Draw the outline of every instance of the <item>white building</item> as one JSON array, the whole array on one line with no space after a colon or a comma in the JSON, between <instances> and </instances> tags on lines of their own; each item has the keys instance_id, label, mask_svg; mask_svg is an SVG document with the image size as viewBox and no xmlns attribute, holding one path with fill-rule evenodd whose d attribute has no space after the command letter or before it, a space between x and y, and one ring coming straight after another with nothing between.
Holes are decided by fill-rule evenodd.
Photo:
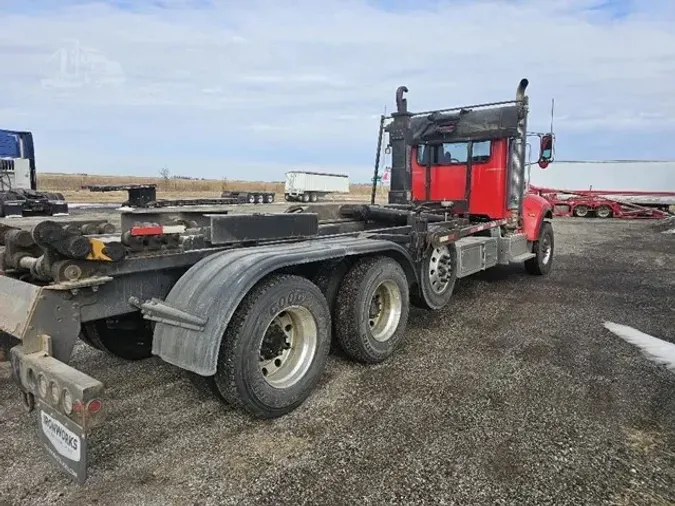
<instances>
[{"instance_id":1,"label":"white building","mask_svg":"<svg viewBox=\"0 0 675 506\"><path fill-rule=\"evenodd\" d=\"M675 192L675 160L671 161L562 161L556 160L545 169L540 169L536 163L531 166L531 184L542 187L572 190L587 190L590 186L594 190L668 191Z\"/></svg>"}]
</instances>

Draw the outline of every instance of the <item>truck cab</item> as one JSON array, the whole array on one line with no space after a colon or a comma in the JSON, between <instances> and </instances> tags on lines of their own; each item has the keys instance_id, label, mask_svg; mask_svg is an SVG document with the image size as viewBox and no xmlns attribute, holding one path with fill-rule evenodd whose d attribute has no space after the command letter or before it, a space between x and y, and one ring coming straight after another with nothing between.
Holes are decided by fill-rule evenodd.
<instances>
[{"instance_id":1,"label":"truck cab","mask_svg":"<svg viewBox=\"0 0 675 506\"><path fill-rule=\"evenodd\" d=\"M20 217L26 214L38 214L55 216L68 214L68 207L62 194L58 193L47 193L37 191L37 182L33 136L31 132L26 131L0 130L0 217Z\"/></svg>"},{"instance_id":2,"label":"truck cab","mask_svg":"<svg viewBox=\"0 0 675 506\"><path fill-rule=\"evenodd\" d=\"M0 191L6 191L10 189L22 189L35 190L37 186L35 171L35 163L32 132L26 132L7 130L0 130Z\"/></svg>"},{"instance_id":3,"label":"truck cab","mask_svg":"<svg viewBox=\"0 0 675 506\"><path fill-rule=\"evenodd\" d=\"M413 147L411 159L412 185L412 200L418 202L451 202L455 212L466 212L470 214L498 218L508 215L504 205L505 199L508 154L509 144L507 139L488 139L479 141L455 141L436 144L418 144ZM427 186L427 171L430 182Z\"/></svg>"},{"instance_id":4,"label":"truck cab","mask_svg":"<svg viewBox=\"0 0 675 506\"><path fill-rule=\"evenodd\" d=\"M525 231L530 241L536 240L538 224L550 211L550 204L543 198L525 192L528 97L524 94L529 81L522 79L516 93L516 100L483 104L415 113L408 111L407 99L402 96L409 90L403 85L397 91L397 112L391 115L392 121L383 129L388 133L392 158L389 204L420 206L445 209L451 216L464 216L473 221L508 219L510 228ZM539 166L544 169L553 160L553 133L538 134L540 141Z\"/></svg>"}]
</instances>

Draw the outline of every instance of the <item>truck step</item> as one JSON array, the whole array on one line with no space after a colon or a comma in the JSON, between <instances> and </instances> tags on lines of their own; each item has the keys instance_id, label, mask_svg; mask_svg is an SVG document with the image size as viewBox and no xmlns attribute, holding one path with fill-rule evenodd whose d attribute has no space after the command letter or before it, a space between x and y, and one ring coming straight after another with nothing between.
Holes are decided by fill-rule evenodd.
<instances>
[{"instance_id":1,"label":"truck step","mask_svg":"<svg viewBox=\"0 0 675 506\"><path fill-rule=\"evenodd\" d=\"M511 259L510 262L513 263L523 262L537 256L534 253L530 252L526 252Z\"/></svg>"}]
</instances>

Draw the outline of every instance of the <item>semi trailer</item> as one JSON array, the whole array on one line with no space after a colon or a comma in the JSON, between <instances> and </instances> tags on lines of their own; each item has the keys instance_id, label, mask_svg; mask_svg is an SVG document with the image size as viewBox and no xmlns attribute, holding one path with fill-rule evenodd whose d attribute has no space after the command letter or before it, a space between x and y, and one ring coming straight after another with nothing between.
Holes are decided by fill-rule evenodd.
<instances>
[{"instance_id":1,"label":"semi trailer","mask_svg":"<svg viewBox=\"0 0 675 506\"><path fill-rule=\"evenodd\" d=\"M254 191L223 191L220 198L229 199L238 204L254 204L273 203L275 198L275 192L258 190Z\"/></svg>"},{"instance_id":2,"label":"semi trailer","mask_svg":"<svg viewBox=\"0 0 675 506\"><path fill-rule=\"evenodd\" d=\"M515 99L419 113L408 112L405 86L396 91L397 112L381 118L378 146L388 137L392 153L391 182L387 204L337 204L318 206L291 206L286 212L246 214L224 210L207 213L177 209L136 209L121 213L120 233L83 235L47 219L28 230L6 227L0 231L2 246L0 285L0 328L14 345L10 348L11 370L23 403L29 411L37 410L38 436L52 462L80 484L87 479L89 433L104 422L106 404L104 384L67 364L78 338L93 348L129 361L153 357L206 378L222 401L262 419L280 417L299 407L311 395L323 373L332 342L354 361L366 364L384 363L404 342L410 306L439 311L450 302L457 280L487 269L518 263L531 275L546 276L554 264L554 238L551 203L525 191L528 100L526 78L518 84ZM542 168L551 161L546 151L538 157Z\"/></svg>"},{"instance_id":3,"label":"semi trailer","mask_svg":"<svg viewBox=\"0 0 675 506\"><path fill-rule=\"evenodd\" d=\"M674 215L670 210L675 204L675 192L660 191L594 190L572 190L537 187L531 185L529 191L546 199L552 204L554 216L587 218L592 217L604 219L610 218L623 219L662 219Z\"/></svg>"},{"instance_id":4,"label":"semi trailer","mask_svg":"<svg viewBox=\"0 0 675 506\"><path fill-rule=\"evenodd\" d=\"M346 194L350 192L349 176L345 174L339 174L315 172L303 171L290 171L285 173L285 200L290 201L315 202L327 195L334 194Z\"/></svg>"},{"instance_id":5,"label":"semi trailer","mask_svg":"<svg viewBox=\"0 0 675 506\"><path fill-rule=\"evenodd\" d=\"M209 206L229 205L245 203L261 203L255 199L249 198L236 192L224 192L220 198L187 198L173 199L157 198L157 185L153 183L129 183L127 184L117 184L83 185L81 189L88 189L92 192L111 192L126 191L129 197L121 204L121 208L157 208L176 207ZM273 195L271 201L273 201Z\"/></svg>"},{"instance_id":6,"label":"semi trailer","mask_svg":"<svg viewBox=\"0 0 675 506\"><path fill-rule=\"evenodd\" d=\"M46 192L38 191L33 137L31 132L8 130L0 130L0 218L20 217L26 215L43 215L56 216L68 214L68 205L61 193Z\"/></svg>"}]
</instances>

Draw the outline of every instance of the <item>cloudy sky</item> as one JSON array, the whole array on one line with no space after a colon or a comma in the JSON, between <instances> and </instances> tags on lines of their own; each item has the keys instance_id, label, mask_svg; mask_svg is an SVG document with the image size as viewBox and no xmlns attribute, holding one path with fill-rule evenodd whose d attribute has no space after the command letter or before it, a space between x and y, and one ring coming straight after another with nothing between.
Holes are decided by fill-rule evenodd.
<instances>
[{"instance_id":1,"label":"cloudy sky","mask_svg":"<svg viewBox=\"0 0 675 506\"><path fill-rule=\"evenodd\" d=\"M281 180L285 170L295 168L348 172L356 182L371 177L379 113L393 108L395 87L407 84L409 108L416 110L512 98L520 77L530 79L531 130L548 130L552 97L556 103L554 124L558 159L675 159L675 2L671 0L244 0L98 0L0 0L3 28L0 32L0 128L29 129L35 134L39 170L154 175L165 165L172 174L236 179ZM584 186L583 175L563 174L564 164L532 173L536 183ZM675 185L673 175L635 173L637 187L647 178L651 185ZM614 176L607 172L607 188Z\"/></svg>"}]
</instances>

